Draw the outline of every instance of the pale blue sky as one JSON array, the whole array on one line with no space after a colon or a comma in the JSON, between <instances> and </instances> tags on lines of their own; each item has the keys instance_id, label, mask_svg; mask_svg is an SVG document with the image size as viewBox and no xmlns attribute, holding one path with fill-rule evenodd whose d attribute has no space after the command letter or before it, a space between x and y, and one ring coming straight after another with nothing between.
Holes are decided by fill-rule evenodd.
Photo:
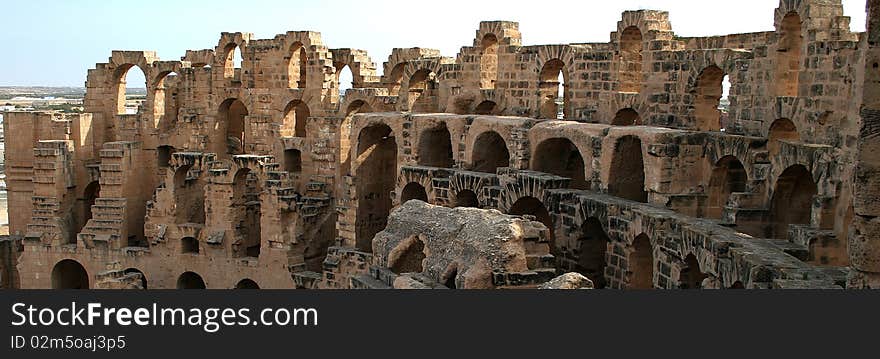
<instances>
[{"instance_id":1,"label":"pale blue sky","mask_svg":"<svg viewBox=\"0 0 880 359\"><path fill-rule=\"evenodd\" d=\"M141 1L79 0L4 0L0 27L5 39L4 56L0 56L0 86L22 85L83 86L87 70L99 62L106 62L112 50L155 50L163 60L179 59L187 49L214 48L221 32L252 32L259 38L267 38L291 30L311 30L321 32L324 43L331 48L351 47L367 50L379 69L394 47L419 47L440 49L445 56L454 57L461 46L471 46L480 20L510 20L519 22L525 45L538 44L608 41L623 10L646 8L669 11L674 30L681 36L711 35L773 30L773 11L779 0L695 0L537 1L502 0L492 1L460 0L429 1L343 0L326 1L256 0L214 1L164 0ZM865 0L843 0L845 14L851 17L853 31L865 31ZM130 84L144 83L136 78L130 78Z\"/></svg>"}]
</instances>

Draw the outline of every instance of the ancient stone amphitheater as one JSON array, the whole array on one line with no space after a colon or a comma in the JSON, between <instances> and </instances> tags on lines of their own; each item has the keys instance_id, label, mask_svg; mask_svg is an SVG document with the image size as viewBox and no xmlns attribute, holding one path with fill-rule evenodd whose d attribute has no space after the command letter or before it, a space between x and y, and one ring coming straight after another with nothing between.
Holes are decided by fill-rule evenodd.
<instances>
[{"instance_id":1,"label":"ancient stone amphitheater","mask_svg":"<svg viewBox=\"0 0 880 359\"><path fill-rule=\"evenodd\" d=\"M589 287L578 272L599 288L863 288L880 286L880 176L880 49L880 0L870 0L868 33L853 33L839 0L782 0L775 12L774 31L694 38L676 36L665 11L625 11L606 43L523 46L517 22L481 21L472 43L452 59L426 48L395 48L383 66L382 76L365 50L328 48L318 32L294 31L260 40L247 33L223 33L213 49L189 51L178 61L163 61L150 51L113 51L111 57L88 72L84 115L8 112L5 120L11 235L0 241L0 286L11 288L536 288L561 275L568 286ZM136 66L146 74L148 95L136 114L125 113L126 74ZM340 94L339 73L348 66L354 87ZM241 67L235 67L234 50L242 53ZM729 83L729 96L722 102L724 83Z\"/></svg>"}]
</instances>

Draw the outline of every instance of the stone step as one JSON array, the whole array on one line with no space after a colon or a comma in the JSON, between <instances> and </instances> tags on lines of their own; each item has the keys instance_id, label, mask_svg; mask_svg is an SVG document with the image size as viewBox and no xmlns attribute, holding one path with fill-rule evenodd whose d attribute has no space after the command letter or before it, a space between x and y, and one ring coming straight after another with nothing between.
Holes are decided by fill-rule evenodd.
<instances>
[{"instance_id":1,"label":"stone step","mask_svg":"<svg viewBox=\"0 0 880 359\"><path fill-rule=\"evenodd\" d=\"M371 276L367 275L359 275L350 278L351 286L352 289L392 289L392 286L386 284Z\"/></svg>"}]
</instances>

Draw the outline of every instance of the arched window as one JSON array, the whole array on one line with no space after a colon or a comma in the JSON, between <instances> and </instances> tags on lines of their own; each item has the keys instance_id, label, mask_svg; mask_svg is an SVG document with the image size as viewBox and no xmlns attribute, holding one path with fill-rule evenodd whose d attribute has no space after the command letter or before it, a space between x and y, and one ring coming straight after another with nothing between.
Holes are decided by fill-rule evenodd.
<instances>
[{"instance_id":1,"label":"arched window","mask_svg":"<svg viewBox=\"0 0 880 359\"><path fill-rule=\"evenodd\" d=\"M290 59L288 63L288 86L291 88L306 88L307 71L308 63L308 58L306 50L304 46L301 42L296 42L291 45L289 53L290 55Z\"/></svg>"},{"instance_id":2,"label":"arched window","mask_svg":"<svg viewBox=\"0 0 880 359\"><path fill-rule=\"evenodd\" d=\"M139 66L129 64L120 66L116 72L116 96L117 114L124 115L130 115L139 113L146 100L147 88L146 78L144 72Z\"/></svg>"},{"instance_id":3,"label":"arched window","mask_svg":"<svg viewBox=\"0 0 880 359\"><path fill-rule=\"evenodd\" d=\"M353 74L350 68L347 64L341 63L337 63L336 68L337 80L340 96L344 96L347 90L354 87L354 81Z\"/></svg>"},{"instance_id":4,"label":"arched window","mask_svg":"<svg viewBox=\"0 0 880 359\"><path fill-rule=\"evenodd\" d=\"M389 76L389 81L388 85L389 91L390 96L399 96L399 92L402 85L405 67L406 63L399 63L393 67L391 72Z\"/></svg>"},{"instance_id":5,"label":"arched window","mask_svg":"<svg viewBox=\"0 0 880 359\"><path fill-rule=\"evenodd\" d=\"M239 80L241 79L241 71L243 60L241 50L237 44L233 43L227 45L225 49L226 52L224 64L224 78L228 79Z\"/></svg>"},{"instance_id":6,"label":"arched window","mask_svg":"<svg viewBox=\"0 0 880 359\"><path fill-rule=\"evenodd\" d=\"M638 27L631 26L624 29L620 36L620 59L619 70L620 92L625 92L636 93L640 92L642 77L642 60L643 41L642 34Z\"/></svg>"},{"instance_id":7,"label":"arched window","mask_svg":"<svg viewBox=\"0 0 880 359\"><path fill-rule=\"evenodd\" d=\"M565 69L565 64L559 59L552 59L545 63L539 75L539 90L541 102L540 114L540 118L549 119L564 119L568 111L568 94L566 90L567 73Z\"/></svg>"},{"instance_id":8,"label":"arched window","mask_svg":"<svg viewBox=\"0 0 880 359\"><path fill-rule=\"evenodd\" d=\"M483 38L481 44L480 67L480 87L483 89L494 89L497 80L498 66L498 38L493 34L486 34Z\"/></svg>"},{"instance_id":9,"label":"arched window","mask_svg":"<svg viewBox=\"0 0 880 359\"><path fill-rule=\"evenodd\" d=\"M778 30L779 30L776 64L776 77L775 81L776 89L776 96L783 96L796 97L799 93L799 78L803 37L802 23L801 18L797 12L790 12L784 16Z\"/></svg>"},{"instance_id":10,"label":"arched window","mask_svg":"<svg viewBox=\"0 0 880 359\"><path fill-rule=\"evenodd\" d=\"M304 101L294 100L287 105L284 112L284 116L281 131L281 135L284 137L307 137L307 123L310 116L310 111L308 106Z\"/></svg>"},{"instance_id":11,"label":"arched window","mask_svg":"<svg viewBox=\"0 0 880 359\"><path fill-rule=\"evenodd\" d=\"M69 259L65 259L57 263L52 269L51 276L52 289L89 289L90 287L88 274L84 267L77 261Z\"/></svg>"},{"instance_id":12,"label":"arched window","mask_svg":"<svg viewBox=\"0 0 880 359\"><path fill-rule=\"evenodd\" d=\"M726 75L719 67L713 65L706 68L701 72L696 81L696 86L693 93L694 99L694 115L696 122L696 127L702 131L717 131L721 129L721 118L720 101L723 94L723 80Z\"/></svg>"}]
</instances>

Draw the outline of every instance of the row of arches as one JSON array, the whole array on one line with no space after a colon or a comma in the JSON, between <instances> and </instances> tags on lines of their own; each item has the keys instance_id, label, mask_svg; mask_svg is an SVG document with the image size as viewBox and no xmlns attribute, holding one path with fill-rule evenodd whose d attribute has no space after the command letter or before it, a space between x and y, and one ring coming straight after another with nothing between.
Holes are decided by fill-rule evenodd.
<instances>
[{"instance_id":1,"label":"row of arches","mask_svg":"<svg viewBox=\"0 0 880 359\"><path fill-rule=\"evenodd\" d=\"M90 277L84 266L78 262L72 259L64 259L54 265L51 274L51 289L91 289ZM176 282L176 289L206 289L206 284L200 275L191 271L181 273ZM142 289L149 289L147 279L143 272L134 268L129 268L123 271L126 274L136 274L139 278L139 284ZM236 283L234 289L260 289L259 285L253 279L245 278Z\"/></svg>"}]
</instances>

